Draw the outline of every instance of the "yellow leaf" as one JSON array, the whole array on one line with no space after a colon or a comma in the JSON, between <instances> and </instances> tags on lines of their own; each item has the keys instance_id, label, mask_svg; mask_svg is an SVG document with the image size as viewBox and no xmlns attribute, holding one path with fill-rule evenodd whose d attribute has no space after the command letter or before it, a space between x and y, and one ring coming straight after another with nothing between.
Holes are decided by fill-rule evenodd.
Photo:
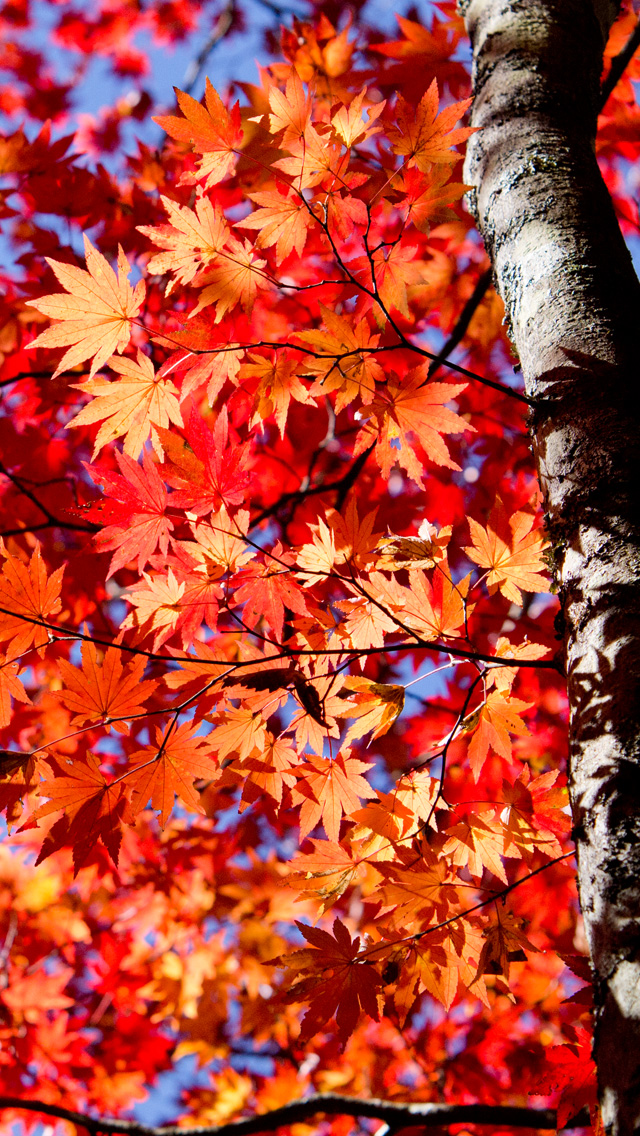
<instances>
[{"instance_id":1,"label":"yellow leaf","mask_svg":"<svg viewBox=\"0 0 640 1136\"><path fill-rule=\"evenodd\" d=\"M86 425L105 419L96 436L93 454L94 458L103 446L121 436L125 436L124 452L134 459L138 458L150 433L157 452L162 455L162 448L153 428L157 426L168 428L170 421L179 426L183 424L178 398L178 390L170 380L162 377L162 371L155 373L153 362L138 349L136 361L128 358L112 359L109 366L124 378L114 382L103 379L91 379L84 384L75 384L77 390L94 396L94 400L80 411L67 425L77 427Z\"/></svg>"},{"instance_id":2,"label":"yellow leaf","mask_svg":"<svg viewBox=\"0 0 640 1136\"><path fill-rule=\"evenodd\" d=\"M73 369L89 358L93 358L90 371L91 378L115 352L123 352L129 342L131 322L139 313L145 296L145 284L140 280L133 290L127 279L130 267L122 248L118 249L118 276L103 257L84 236L87 271L65 263L46 259L68 294L53 294L27 303L50 318L60 321L40 334L29 346L50 348L69 347L54 373L54 378L63 371Z\"/></svg>"},{"instance_id":3,"label":"yellow leaf","mask_svg":"<svg viewBox=\"0 0 640 1136\"><path fill-rule=\"evenodd\" d=\"M357 676L350 676L346 679L344 689L354 691L355 695L344 709L338 716L357 719L356 723L349 728L345 741L345 746L371 732L370 742L387 732L404 707L405 690L403 686L375 683Z\"/></svg>"}]
</instances>

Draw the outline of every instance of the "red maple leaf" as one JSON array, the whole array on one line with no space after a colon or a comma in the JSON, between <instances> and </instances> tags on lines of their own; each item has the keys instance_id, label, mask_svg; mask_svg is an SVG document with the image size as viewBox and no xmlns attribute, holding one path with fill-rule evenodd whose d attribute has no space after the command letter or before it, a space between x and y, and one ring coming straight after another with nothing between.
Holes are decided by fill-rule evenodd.
<instances>
[{"instance_id":1,"label":"red maple leaf","mask_svg":"<svg viewBox=\"0 0 640 1136\"><path fill-rule=\"evenodd\" d=\"M109 472L100 465L86 466L95 481L100 481L108 495L107 499L93 504L87 515L92 520L108 524L96 536L96 544L100 551L115 550L106 579L137 556L138 573L142 571L158 547L163 555L167 553L170 534L174 524L165 514L167 503L167 492L149 452L144 453L142 467L126 454L116 451L116 457L123 476Z\"/></svg>"}]
</instances>

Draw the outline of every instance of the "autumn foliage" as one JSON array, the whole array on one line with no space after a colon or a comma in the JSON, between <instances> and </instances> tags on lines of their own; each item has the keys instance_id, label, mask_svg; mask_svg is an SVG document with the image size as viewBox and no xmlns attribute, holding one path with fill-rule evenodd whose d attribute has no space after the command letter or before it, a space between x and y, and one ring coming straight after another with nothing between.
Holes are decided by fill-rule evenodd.
<instances>
[{"instance_id":1,"label":"autumn foliage","mask_svg":"<svg viewBox=\"0 0 640 1136\"><path fill-rule=\"evenodd\" d=\"M4 4L0 22L16 39L2 112L17 119L0 140L4 238L17 264L5 274L1 316L0 796L9 829L0 860L0 1086L3 1092L124 1116L179 1063L162 1118L215 1124L323 1089L402 1100L560 1104L560 1123L596 1100L589 1050L589 976L578 919L564 766L566 709L550 570L553 566L528 441L526 404L484 251L461 198L469 80L455 4L445 0L401 24L395 40L322 4L271 37L275 55L254 84L177 94L173 112L156 115L158 143L118 151L122 103L76 138L62 137L72 88L40 76L19 36L30 25L26 4ZM98 50L120 75L144 89L144 54L133 47L139 9L97 4L91 19L60 3L56 42L85 59ZM629 225L622 162L636 155L640 125L627 78L610 99L603 119L602 166ZM188 36L209 4L148 4L144 25L161 43ZM628 12L614 29L613 55L633 25ZM119 154L107 169L91 156L102 148ZM139 118L150 119L149 98L141 94ZM325 1121L341 1135L353 1121Z\"/></svg>"}]
</instances>

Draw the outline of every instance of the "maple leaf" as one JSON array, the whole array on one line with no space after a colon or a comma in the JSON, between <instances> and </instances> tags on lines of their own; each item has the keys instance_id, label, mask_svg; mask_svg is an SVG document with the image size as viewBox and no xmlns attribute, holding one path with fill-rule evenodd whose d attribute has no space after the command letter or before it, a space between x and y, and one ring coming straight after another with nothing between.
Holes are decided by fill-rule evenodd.
<instances>
[{"instance_id":1,"label":"maple leaf","mask_svg":"<svg viewBox=\"0 0 640 1136\"><path fill-rule=\"evenodd\" d=\"M39 626L61 610L60 592L64 567L58 568L48 578L38 543L27 566L19 559L9 554L1 541L0 550L5 559L0 578L0 640L10 640L6 655L6 661L11 662L31 647L37 648L43 655L42 648L49 642L50 636L45 626Z\"/></svg>"},{"instance_id":2,"label":"maple leaf","mask_svg":"<svg viewBox=\"0 0 640 1136\"><path fill-rule=\"evenodd\" d=\"M242 759L247 758L256 750L262 752L267 743L267 732L265 719L260 711L256 711L249 707L242 707L238 709L232 708L226 711L221 721L215 721L215 728L209 739L220 760L235 752Z\"/></svg>"},{"instance_id":3,"label":"maple leaf","mask_svg":"<svg viewBox=\"0 0 640 1136\"><path fill-rule=\"evenodd\" d=\"M363 808L351 814L350 819L357 822L351 834L351 840L359 845L360 854L373 861L388 860L393 861L396 857L396 846L407 839L412 839L416 832L415 815L398 798L395 793L381 793L377 791L377 800L369 803Z\"/></svg>"},{"instance_id":4,"label":"maple leaf","mask_svg":"<svg viewBox=\"0 0 640 1136\"><path fill-rule=\"evenodd\" d=\"M349 746L352 741L371 732L370 742L388 731L403 710L405 693L402 686L375 683L357 676L348 676L343 689L355 692L340 716L357 719L356 723L350 727L345 738L345 745Z\"/></svg>"},{"instance_id":5,"label":"maple leaf","mask_svg":"<svg viewBox=\"0 0 640 1136\"><path fill-rule=\"evenodd\" d=\"M393 1000L402 1026L405 1022L419 993L426 991L448 1010L451 1006L458 987L459 978L457 969L452 963L450 955L441 944L430 941L417 941L401 954L400 973L398 982L394 989ZM392 954L389 961L395 961Z\"/></svg>"},{"instance_id":6,"label":"maple leaf","mask_svg":"<svg viewBox=\"0 0 640 1136\"><path fill-rule=\"evenodd\" d=\"M473 606L466 603L469 581L468 576L455 583L451 577L448 567L443 564L437 566L430 580L423 571L414 569L409 572L410 588L402 613L402 622L429 639L458 637L465 620L473 612Z\"/></svg>"},{"instance_id":7,"label":"maple leaf","mask_svg":"<svg viewBox=\"0 0 640 1136\"><path fill-rule=\"evenodd\" d=\"M550 587L547 579L539 573L547 571L542 552L550 546L541 530L533 530L535 515L532 508L520 511L509 516L500 497L496 497L486 529L472 518L468 518L473 545L465 548L467 555L482 568L488 569L487 584L490 594L494 594L498 587L505 597L517 605L522 605L522 590L533 592L548 592Z\"/></svg>"},{"instance_id":8,"label":"maple leaf","mask_svg":"<svg viewBox=\"0 0 640 1136\"><path fill-rule=\"evenodd\" d=\"M284 148L294 145L304 138L310 120L312 105L311 98L305 94L303 86L296 70L292 69L287 79L284 93L274 84L269 89L269 102L271 109L269 120L269 127L272 134L283 132L281 143Z\"/></svg>"},{"instance_id":9,"label":"maple leaf","mask_svg":"<svg viewBox=\"0 0 640 1136\"><path fill-rule=\"evenodd\" d=\"M328 393L337 390L336 409L337 414L359 394L364 405L373 401L375 393L375 382L384 380L384 374L373 353L381 336L371 334L366 320L362 320L354 327L348 316L343 316L319 304L325 326L323 330L299 331L296 338L314 351L314 355L306 357L301 368L305 373L317 376L312 392Z\"/></svg>"},{"instance_id":10,"label":"maple leaf","mask_svg":"<svg viewBox=\"0 0 640 1136\"><path fill-rule=\"evenodd\" d=\"M468 138L477 128L453 128L472 103L470 99L452 104L438 114L438 85L435 78L422 98L417 108L410 106L402 96L398 95L395 111L395 124L387 128L387 136L395 152L405 158L409 166L416 165L421 172L428 173L434 164L453 164L460 156L450 148Z\"/></svg>"},{"instance_id":11,"label":"maple leaf","mask_svg":"<svg viewBox=\"0 0 640 1136\"><path fill-rule=\"evenodd\" d=\"M460 904L460 895L447 862L430 853L424 856L425 864L408 869L396 863L376 862L376 868L384 877L384 885L376 892L376 900L380 902L382 910L393 910L393 927L424 927L428 921L440 922L449 917L456 905Z\"/></svg>"},{"instance_id":12,"label":"maple leaf","mask_svg":"<svg viewBox=\"0 0 640 1136\"><path fill-rule=\"evenodd\" d=\"M256 242L257 247L266 248L276 245L276 259L279 264L294 252L300 257L303 252L310 226L316 225L316 219L310 210L303 196L287 186L284 193L279 188L251 193L246 195L260 207L240 222L241 227L259 230Z\"/></svg>"},{"instance_id":13,"label":"maple leaf","mask_svg":"<svg viewBox=\"0 0 640 1136\"><path fill-rule=\"evenodd\" d=\"M73 998L63 993L75 973L71 967L64 967L56 973L47 973L40 967L22 973L12 966L8 983L0 994L3 1003L11 1012L17 1022L35 1024L43 1012L70 1009L74 1004Z\"/></svg>"},{"instance_id":14,"label":"maple leaf","mask_svg":"<svg viewBox=\"0 0 640 1136\"><path fill-rule=\"evenodd\" d=\"M434 824L433 816L434 812L434 803L438 798L439 782L426 771L414 770L402 776L397 782L393 794L402 805L409 809L414 816L423 821L429 821Z\"/></svg>"},{"instance_id":15,"label":"maple leaf","mask_svg":"<svg viewBox=\"0 0 640 1136\"><path fill-rule=\"evenodd\" d=\"M244 538L249 530L250 516L248 510L240 510L231 517L223 504L218 512L212 513L209 519L190 524L195 542L183 542L182 546L201 568L211 578L217 578L227 573L236 573L255 554Z\"/></svg>"},{"instance_id":16,"label":"maple leaf","mask_svg":"<svg viewBox=\"0 0 640 1136\"><path fill-rule=\"evenodd\" d=\"M12 662L9 658L5 658L0 661L0 728L8 726L11 720L11 697L24 703L31 704L31 700L27 693L19 676L20 662Z\"/></svg>"},{"instance_id":17,"label":"maple leaf","mask_svg":"<svg viewBox=\"0 0 640 1136\"><path fill-rule=\"evenodd\" d=\"M423 272L415 246L403 245L397 240L390 249L379 249L373 256L373 269L376 292L386 309L395 309L409 319L410 314L407 291L408 286L423 282Z\"/></svg>"},{"instance_id":18,"label":"maple leaf","mask_svg":"<svg viewBox=\"0 0 640 1136\"><path fill-rule=\"evenodd\" d=\"M246 498L246 491L250 481L248 469L251 459L250 443L239 444L230 439L226 405L218 415L212 430L194 409L191 414L183 438L168 430L159 430L159 437L167 459L162 468L164 481L175 490L170 500L173 507L183 509L197 517L228 506L241 504Z\"/></svg>"},{"instance_id":19,"label":"maple leaf","mask_svg":"<svg viewBox=\"0 0 640 1136\"><path fill-rule=\"evenodd\" d=\"M184 349L173 357L177 367L188 365L183 379L181 393L183 399L207 381L207 396L212 407L226 380L235 382L245 351L216 324L216 313L206 309L197 315L174 313L181 326L176 330L172 330L155 336L155 341L169 348L179 347Z\"/></svg>"},{"instance_id":20,"label":"maple leaf","mask_svg":"<svg viewBox=\"0 0 640 1136\"><path fill-rule=\"evenodd\" d=\"M299 361L280 351L272 360L253 353L249 353L250 362L242 365L239 374L239 380L258 379L259 383L254 393L254 414L251 422L252 426L274 415L281 437L283 436L290 403L292 398L301 403L316 406L316 400L297 376L300 366Z\"/></svg>"},{"instance_id":21,"label":"maple leaf","mask_svg":"<svg viewBox=\"0 0 640 1136\"><path fill-rule=\"evenodd\" d=\"M331 842L338 844L340 825L343 814L349 814L360 807L360 798L369 798L376 795L361 774L372 767L372 763L366 763L348 756L341 752L332 760L317 756L308 756L300 771L301 784L293 792L294 803L301 803L300 818L300 836L301 840L322 820L327 836ZM305 790L310 791L310 796L305 795Z\"/></svg>"},{"instance_id":22,"label":"maple leaf","mask_svg":"<svg viewBox=\"0 0 640 1136\"><path fill-rule=\"evenodd\" d=\"M122 652L116 647L107 649L103 661L99 664L96 646L90 642L82 642L82 669L72 666L67 660L61 659L59 665L67 689L60 691L58 695L67 707L75 714L71 725L82 725L86 722L104 722L108 730L110 719L127 718L140 714L144 703L156 688L156 681L141 679L147 662L144 657L135 658L125 667L122 661ZM113 721L114 730L123 733L128 733L127 722Z\"/></svg>"},{"instance_id":23,"label":"maple leaf","mask_svg":"<svg viewBox=\"0 0 640 1136\"><path fill-rule=\"evenodd\" d=\"M73 850L73 860L76 873L92 852L98 838L103 841L113 860L117 864L122 836L122 825L133 821L127 788L122 781L107 782L100 768L100 759L90 752L83 761L65 762L49 757L46 764L51 767L52 777L45 777L39 786L39 796L49 800L37 808L30 819L37 821L55 812L65 813L48 833L37 861L39 863L59 848L70 845Z\"/></svg>"},{"instance_id":24,"label":"maple leaf","mask_svg":"<svg viewBox=\"0 0 640 1136\"><path fill-rule=\"evenodd\" d=\"M296 783L296 777L292 770L298 766L299 760L297 753L286 739L275 737L267 731L264 745L243 761L241 771L247 775L243 792L243 804L261 799L265 792L275 800L279 806L282 802L284 788L292 788Z\"/></svg>"},{"instance_id":25,"label":"maple leaf","mask_svg":"<svg viewBox=\"0 0 640 1136\"><path fill-rule=\"evenodd\" d=\"M429 235L431 226L446 222L454 218L450 207L462 198L469 187L463 184L449 181L450 171L445 168L430 171L428 178L415 168L406 168L403 172L403 183L402 192L407 195L403 198L402 204L407 210L407 221L413 223L420 232Z\"/></svg>"},{"instance_id":26,"label":"maple leaf","mask_svg":"<svg viewBox=\"0 0 640 1136\"><path fill-rule=\"evenodd\" d=\"M383 129L381 125L376 123L386 104L385 100L367 107L368 120L363 117L363 103L367 93L366 86L354 97L348 106L341 105L331 113L331 122L334 129L347 148L357 145L361 145L369 138Z\"/></svg>"},{"instance_id":27,"label":"maple leaf","mask_svg":"<svg viewBox=\"0 0 640 1136\"><path fill-rule=\"evenodd\" d=\"M313 854L299 852L290 865L290 874L287 879L287 883L305 894L312 894L321 900L319 911L322 913L336 902L351 884L357 871L357 865L350 850L334 842L310 838L310 842L314 848Z\"/></svg>"},{"instance_id":28,"label":"maple leaf","mask_svg":"<svg viewBox=\"0 0 640 1136\"><path fill-rule=\"evenodd\" d=\"M233 171L239 146L243 137L240 120L240 110L237 102L229 113L207 77L205 85L205 107L188 94L174 88L177 100L184 117L170 116L158 116L153 120L172 137L179 141L192 145L195 151L200 154L198 179L205 178L204 188L208 189L226 177ZM189 184L196 180L192 174L182 174L180 182Z\"/></svg>"},{"instance_id":29,"label":"maple leaf","mask_svg":"<svg viewBox=\"0 0 640 1136\"><path fill-rule=\"evenodd\" d=\"M200 272L193 282L198 286L205 285L191 314L195 316L204 308L212 303L216 305L215 321L219 322L227 312L240 304L246 313L250 314L259 292L272 287L271 279L264 271L266 264L265 260L255 257L253 246L247 241L242 242L232 236L228 240L225 250L221 252L213 266Z\"/></svg>"},{"instance_id":30,"label":"maple leaf","mask_svg":"<svg viewBox=\"0 0 640 1136\"><path fill-rule=\"evenodd\" d=\"M444 855L450 857L451 863L458 867L467 867L474 877L481 879L485 868L507 885L507 878L502 858L504 851L504 836L501 824L494 824L480 816L473 815L461 820L447 830L447 838L442 850Z\"/></svg>"},{"instance_id":31,"label":"maple leaf","mask_svg":"<svg viewBox=\"0 0 640 1136\"><path fill-rule=\"evenodd\" d=\"M335 607L344 612L346 617L340 625L340 632L347 636L352 646L357 650L367 650L372 647L382 647L385 635L391 632L397 631L397 624L378 604L362 598L352 600L336 601Z\"/></svg>"},{"instance_id":32,"label":"maple leaf","mask_svg":"<svg viewBox=\"0 0 640 1136\"><path fill-rule=\"evenodd\" d=\"M473 733L468 752L474 779L478 780L490 748L506 761L512 757L512 747L510 735L525 736L529 735L529 729L519 715L533 705L497 690L490 692L481 708L463 722L464 731Z\"/></svg>"},{"instance_id":33,"label":"maple leaf","mask_svg":"<svg viewBox=\"0 0 640 1136\"><path fill-rule=\"evenodd\" d=\"M390 534L379 540L376 548L381 554L375 565L379 568L394 572L408 568L419 569L431 568L444 559L452 530L450 525L439 529L424 519L420 525L417 536L406 536Z\"/></svg>"},{"instance_id":34,"label":"maple leaf","mask_svg":"<svg viewBox=\"0 0 640 1136\"><path fill-rule=\"evenodd\" d=\"M131 753L126 779L132 791L132 807L135 815L151 800L152 807L160 812L160 826L164 827L173 808L176 794L188 808L204 814L204 810L199 794L193 785L197 780L213 780L217 774L217 766L212 757L209 737L196 736L193 722L184 722L172 731L163 731L161 727L156 727L156 746L150 745Z\"/></svg>"},{"instance_id":35,"label":"maple leaf","mask_svg":"<svg viewBox=\"0 0 640 1136\"><path fill-rule=\"evenodd\" d=\"M207 196L199 196L195 202L195 211L186 206L182 206L163 195L161 200L172 224L157 226L138 226L139 230L149 237L153 243L166 250L153 256L147 265L149 273L161 275L172 270L175 278L166 286L165 295L169 295L178 283L189 285L197 273L212 263L223 248L230 234L230 230L219 204L212 204Z\"/></svg>"},{"instance_id":36,"label":"maple leaf","mask_svg":"<svg viewBox=\"0 0 640 1136\"><path fill-rule=\"evenodd\" d=\"M483 928L484 944L478 964L477 976L480 977L486 973L500 974L508 978L510 961L526 961L523 948L530 952L537 952L537 948L529 941L524 933L525 920L514 913L509 911L502 913L497 909L496 921Z\"/></svg>"},{"instance_id":37,"label":"maple leaf","mask_svg":"<svg viewBox=\"0 0 640 1136\"><path fill-rule=\"evenodd\" d=\"M583 1030L579 1030L576 1043L548 1047L545 1051L545 1068L532 1084L530 1095L549 1095L556 1092L561 1093L556 1104L558 1129L562 1128L579 1113L584 1106L588 1106L593 1123L598 1111L598 1091L596 1066L591 1054L592 1044L590 1036Z\"/></svg>"},{"instance_id":38,"label":"maple leaf","mask_svg":"<svg viewBox=\"0 0 640 1136\"><path fill-rule=\"evenodd\" d=\"M86 406L68 423L68 427L81 427L105 419L97 434L94 445L93 459L103 446L124 434L124 453L135 459L139 456L150 434L155 450L161 452L156 426L166 428L170 421L179 426L183 425L177 389L163 368L156 374L151 359L138 349L136 361L128 358L111 358L110 367L124 378L114 382L102 379L92 379L82 384L73 384L81 393L93 395L93 401Z\"/></svg>"},{"instance_id":39,"label":"maple leaf","mask_svg":"<svg viewBox=\"0 0 640 1136\"><path fill-rule=\"evenodd\" d=\"M142 571L158 546L162 554L166 555L173 522L165 514L167 503L166 489L149 454L145 451L142 467L129 456L116 451L116 457L122 476L96 466L87 468L96 481L100 481L110 498L94 504L89 514L92 520L109 523L95 537L97 547L102 551L115 550L109 568L107 579L137 556L138 572Z\"/></svg>"},{"instance_id":40,"label":"maple leaf","mask_svg":"<svg viewBox=\"0 0 640 1136\"><path fill-rule=\"evenodd\" d=\"M332 572L336 565L348 563L356 567L366 567L372 559L371 552L377 547L380 534L373 531L377 509L371 510L360 520L356 496L351 496L341 514L333 509L326 510L324 518L320 517L317 523L310 526L313 534L312 542L302 546L297 553L297 561L303 572L324 575Z\"/></svg>"},{"instance_id":41,"label":"maple leaf","mask_svg":"<svg viewBox=\"0 0 640 1136\"><path fill-rule=\"evenodd\" d=\"M69 346L54 373L53 379L65 370L71 370L87 359L92 358L90 377L94 375L115 352L123 352L129 342L131 322L139 314L145 295L145 284L140 280L132 290L127 278L131 268L121 247L119 251L117 276L104 258L84 236L87 271L74 266L46 258L68 295L54 294L28 302L32 307L59 322L43 332L29 345L31 350L37 347L55 348Z\"/></svg>"},{"instance_id":42,"label":"maple leaf","mask_svg":"<svg viewBox=\"0 0 640 1136\"><path fill-rule=\"evenodd\" d=\"M502 636L498 639L494 651L496 658L505 657L526 660L539 659L548 654L550 649L540 644L527 642L515 645L510 642L506 637ZM488 690L495 685L496 689L503 692L509 693L518 674L518 667L491 667L486 670L485 686Z\"/></svg>"},{"instance_id":43,"label":"maple leaf","mask_svg":"<svg viewBox=\"0 0 640 1136\"><path fill-rule=\"evenodd\" d=\"M337 918L333 925L333 935L323 930L296 923L301 934L312 946L287 954L283 960L292 972L311 972L311 977L294 983L287 992L287 1001L309 1000L310 1004L302 1023L302 1039L311 1038L335 1014L339 1035L344 1045L355 1027L362 1010L375 1020L379 1020L378 991L382 984L381 977L365 954L361 956L359 936L352 940L345 925Z\"/></svg>"},{"instance_id":44,"label":"maple leaf","mask_svg":"<svg viewBox=\"0 0 640 1136\"><path fill-rule=\"evenodd\" d=\"M414 438L433 463L456 470L461 468L452 460L442 434L455 434L475 428L444 405L465 389L467 384L447 384L430 382L425 385L426 370L423 365L409 372L403 381L392 375L388 379L386 389L378 394L371 408L373 418L358 435L354 452L356 456L375 441L376 445L375 453L384 476L388 477L393 466L397 461L418 485L422 486L423 465L418 458L410 439Z\"/></svg>"},{"instance_id":45,"label":"maple leaf","mask_svg":"<svg viewBox=\"0 0 640 1136\"><path fill-rule=\"evenodd\" d=\"M126 590L126 597L137 610L130 612L121 625L121 629L140 628L145 635L155 631L152 650L155 651L170 638L176 629L181 612L181 605L186 585L184 581L178 581L171 566L165 575L159 573L152 577L145 572L141 572L143 579Z\"/></svg>"},{"instance_id":46,"label":"maple leaf","mask_svg":"<svg viewBox=\"0 0 640 1136\"><path fill-rule=\"evenodd\" d=\"M291 554L286 554L279 542L262 564L252 560L235 579L238 585L234 595L235 602L244 604L242 616L243 622L252 629L263 617L271 628L277 641L282 641L285 607L304 616L308 613L307 603L302 589L295 579L290 564L292 560Z\"/></svg>"},{"instance_id":47,"label":"maple leaf","mask_svg":"<svg viewBox=\"0 0 640 1136\"><path fill-rule=\"evenodd\" d=\"M563 851L558 836L565 837L571 825L567 810L568 797L566 788L554 785L558 775L557 769L543 774L532 780L528 766L524 766L514 784L503 780L503 796L505 807L503 817L505 848L505 855L521 855L526 863L531 863L535 852L540 851L549 856L558 856Z\"/></svg>"}]
</instances>

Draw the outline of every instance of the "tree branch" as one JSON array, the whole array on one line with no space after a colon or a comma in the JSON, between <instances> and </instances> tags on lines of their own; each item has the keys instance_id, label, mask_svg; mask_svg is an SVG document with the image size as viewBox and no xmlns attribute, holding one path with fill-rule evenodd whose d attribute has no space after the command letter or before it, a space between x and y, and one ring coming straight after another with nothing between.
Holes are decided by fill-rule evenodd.
<instances>
[{"instance_id":1,"label":"tree branch","mask_svg":"<svg viewBox=\"0 0 640 1136\"><path fill-rule=\"evenodd\" d=\"M443 346L439 355L433 359L428 369L428 379L432 378L443 364L449 365L448 356L462 340L477 309L492 282L493 270L491 265L479 278L471 295L465 304L453 330Z\"/></svg>"},{"instance_id":2,"label":"tree branch","mask_svg":"<svg viewBox=\"0 0 640 1136\"><path fill-rule=\"evenodd\" d=\"M151 1127L127 1120L92 1117L45 1102L6 1096L0 1097L0 1108L13 1108L36 1112L68 1121L84 1128L90 1133L125 1133L131 1136L189 1136L250 1136L257 1133L274 1131L279 1127L300 1122L321 1114L374 1118L385 1122L391 1131L407 1128L432 1128L462 1123L553 1130L557 1127L556 1110L481 1104L402 1103L373 1099L368 1100L332 1093L319 1093L261 1114L215 1126L185 1128L176 1126ZM584 1110L570 1121L569 1128L583 1127L589 1124L588 1114Z\"/></svg>"}]
</instances>

